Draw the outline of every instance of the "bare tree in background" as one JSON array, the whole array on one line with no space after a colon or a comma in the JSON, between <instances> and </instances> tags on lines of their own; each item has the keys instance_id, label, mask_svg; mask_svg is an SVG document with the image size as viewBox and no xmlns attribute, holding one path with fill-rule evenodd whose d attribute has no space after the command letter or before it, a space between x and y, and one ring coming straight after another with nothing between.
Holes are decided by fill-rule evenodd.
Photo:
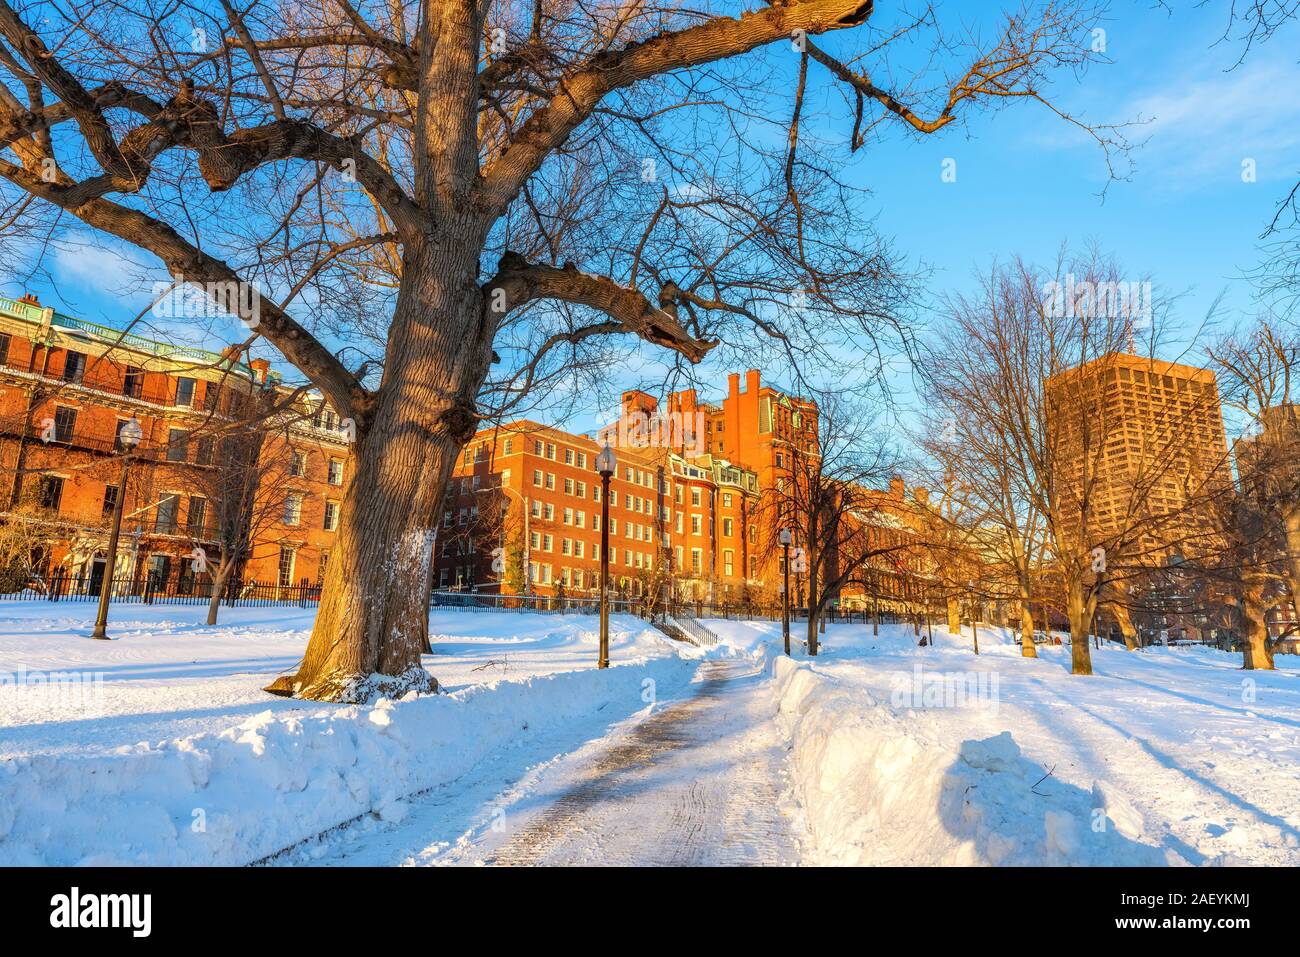
<instances>
[{"instance_id":1,"label":"bare tree in background","mask_svg":"<svg viewBox=\"0 0 1300 957\"><path fill-rule=\"evenodd\" d=\"M294 414L290 410L277 416L257 415L235 422L214 439L217 451L211 464L195 466L188 480L192 493L204 496L208 513L200 527L190 529L194 546L205 551L204 565L211 580L207 624L216 625L221 601L231 580L254 555L255 542L269 548L279 547L269 534L282 523L291 490L293 451L288 439L289 423ZM203 546L211 538L217 545L215 559Z\"/></svg>"},{"instance_id":2,"label":"bare tree in background","mask_svg":"<svg viewBox=\"0 0 1300 957\"><path fill-rule=\"evenodd\" d=\"M883 535L873 517L883 502L879 486L895 472L897 457L874 430L875 417L843 396L827 395L818 396L817 445L804 450L791 443L783 467L778 469L774 487L764 492L761 507L767 515L761 524L773 539L766 543L769 556L776 557L782 549L775 537L782 527L792 530L792 565L802 555L802 562L790 573L793 582L797 571L807 585L807 639L809 655L817 655L820 618L847 583L862 579L867 565L879 556L903 556L913 546L910 539Z\"/></svg>"},{"instance_id":3,"label":"bare tree in background","mask_svg":"<svg viewBox=\"0 0 1300 957\"><path fill-rule=\"evenodd\" d=\"M1033 99L1090 133L1109 153L1117 134L1070 118L1045 98L1048 70L1080 70L1099 57L1085 40L1099 13L1088 0L1045 1L1006 15L990 39L944 37L932 12L875 27L876 5L866 0L793 0L727 16L670 3L594 6L551 0L525 4L430 0L423 3L255 0L162 7L133 0L110 5L0 0L0 209L23 254L36 256L95 231L152 254L179 282L202 285L223 309L247 322L316 388L356 434L356 466L309 646L300 667L268 690L313 699L352 700L434 686L418 657L426 642L431 555L445 485L459 450L483 420L514 407L538 387L592 383L628 335L664 349L682 363L766 341L776 353L829 369L849 355L856 367L907 333L896 320L908 288L885 245L868 230L859 196L836 178L844 160L826 138L802 136L804 103L822 80L843 94L848 148L860 147L886 123L929 135L978 110ZM938 77L890 75L892 44L932 36ZM268 290L252 310L238 291L253 282ZM797 61L793 92L769 73ZM812 38L847 32L832 50Z\"/></svg>"},{"instance_id":4,"label":"bare tree in background","mask_svg":"<svg viewBox=\"0 0 1300 957\"><path fill-rule=\"evenodd\" d=\"M1224 541L1223 553L1196 570L1214 582L1222 583L1237 604L1245 634L1243 642L1244 668L1251 669L1274 668L1267 618L1274 609L1290 607L1291 631L1300 617L1300 445L1300 418L1296 405L1296 377L1300 372L1300 338L1283 318L1265 316L1212 344L1207 350L1218 376L1225 402L1236 409L1246 424L1246 433L1234 443L1238 481L1206 504L1210 525Z\"/></svg>"},{"instance_id":5,"label":"bare tree in background","mask_svg":"<svg viewBox=\"0 0 1300 957\"><path fill-rule=\"evenodd\" d=\"M994 455L1011 471L1005 479L991 477L992 490L1009 481L1013 503L1006 514L1024 516L1015 523L1028 531L1039 520L1046 535L1046 557L1062 583L1064 607L1072 630L1072 673L1091 674L1091 659L1087 640L1099 603L1123 601L1127 580L1150 569L1187 540L1187 510L1160 505L1167 498L1198 503L1224 475L1225 462L1191 462L1185 442L1184 420L1172 413L1158 418L1141 435L1126 436L1122 417L1108 395L1117 375L1117 357L1134 348L1140 332L1152 352L1158 343L1161 303L1149 301L1142 317L1111 297L1091 294L1063 303L1062 290L1114 290L1128 287L1115 264L1092 256L1058 263L1054 272L1039 271L1020 262L990 271L978 296L953 298L943 339L952 350L947 360L964 371L937 374L955 403L963 381L981 392L977 403L983 434L974 441L994 441ZM1209 403L1216 397L1208 390L1194 401Z\"/></svg>"}]
</instances>

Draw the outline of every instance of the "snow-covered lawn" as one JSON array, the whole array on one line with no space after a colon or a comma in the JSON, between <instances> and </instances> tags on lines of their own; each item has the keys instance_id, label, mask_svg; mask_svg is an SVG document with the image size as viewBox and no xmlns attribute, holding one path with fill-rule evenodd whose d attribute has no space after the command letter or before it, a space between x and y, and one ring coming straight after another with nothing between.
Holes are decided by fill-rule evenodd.
<instances>
[{"instance_id":1,"label":"snow-covered lawn","mask_svg":"<svg viewBox=\"0 0 1300 957\"><path fill-rule=\"evenodd\" d=\"M1127 652L1115 646L1094 650L1094 677L1070 676L1068 646L1041 646L1039 660L1024 660L1009 635L981 628L981 656L972 655L970 637L941 637L936 648L917 648L910 627L883 626L878 638L864 625L829 626L821 656L774 662L773 700L792 745L796 787L810 823L817 861L843 863L1300 864L1300 658L1278 655L1278 672L1242 672L1239 656L1197 647ZM780 623L709 622L730 644L772 655Z\"/></svg>"},{"instance_id":2,"label":"snow-covered lawn","mask_svg":"<svg viewBox=\"0 0 1300 957\"><path fill-rule=\"evenodd\" d=\"M553 756L555 729L580 726L586 738L646 707L649 700L689 681L699 652L668 639L634 618L614 617L611 623L611 670L597 672L595 618L551 615L436 613L430 618L434 653L425 663L450 694L357 707L298 702L265 695L260 689L275 675L294 666L304 649L313 612L294 609L223 609L221 625L208 628L200 607L114 606L108 642L89 640L93 604L0 603L0 863L246 863L367 812L391 821L404 813L404 796L452 781L501 749L520 748L523 766ZM529 751L537 738L546 738L545 754Z\"/></svg>"},{"instance_id":3,"label":"snow-covered lawn","mask_svg":"<svg viewBox=\"0 0 1300 957\"><path fill-rule=\"evenodd\" d=\"M313 612L295 609L223 609L220 626L206 628L200 607L114 606L108 643L89 640L93 604L0 603L0 864L152 863L163 864L250 863L307 840L286 859L435 861L510 808L555 792L545 770L602 761L628 743L645 717L686 701L704 657L754 655L752 703L725 709L738 722L731 739L767 741L793 815L807 863L919 864L1300 864L1300 658L1279 655L1277 673L1242 672L1239 657L1200 648L1094 651L1094 677L1070 676L1068 647L1041 647L1039 660L1024 660L1008 635L981 628L981 656L971 654L969 634L920 649L908 627L829 626L819 658L779 655L779 623L707 622L724 640L709 653L671 641L635 618L612 619L612 669L597 672L594 617L439 611L431 617L434 652L425 663L449 694L380 701L365 707L295 702L261 692L270 678L295 666L305 646ZM698 753L700 787L727 807L744 750L722 745L677 750L679 763ZM742 827L730 829L733 857L752 859ZM345 823L337 839L308 840Z\"/></svg>"}]
</instances>

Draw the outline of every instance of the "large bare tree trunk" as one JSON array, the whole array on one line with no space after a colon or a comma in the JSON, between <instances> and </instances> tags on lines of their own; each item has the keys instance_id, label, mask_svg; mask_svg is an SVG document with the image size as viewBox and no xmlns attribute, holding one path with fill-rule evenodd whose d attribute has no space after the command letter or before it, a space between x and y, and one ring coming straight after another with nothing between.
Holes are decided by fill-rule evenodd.
<instances>
[{"instance_id":1,"label":"large bare tree trunk","mask_svg":"<svg viewBox=\"0 0 1300 957\"><path fill-rule=\"evenodd\" d=\"M1082 583L1068 583L1067 598L1067 614L1070 622L1072 659L1071 673L1078 675L1092 675L1092 670L1089 637L1089 629L1092 611L1084 597Z\"/></svg>"},{"instance_id":2,"label":"large bare tree trunk","mask_svg":"<svg viewBox=\"0 0 1300 957\"><path fill-rule=\"evenodd\" d=\"M1246 634L1243 649L1243 670L1275 670L1273 651L1269 648L1265 606L1263 598L1264 585L1256 582L1247 582L1243 590L1242 609Z\"/></svg>"},{"instance_id":3,"label":"large bare tree trunk","mask_svg":"<svg viewBox=\"0 0 1300 957\"><path fill-rule=\"evenodd\" d=\"M949 634L960 636L961 632L960 613L959 604L957 598L953 596L949 596L946 600L947 626Z\"/></svg>"},{"instance_id":4,"label":"large bare tree trunk","mask_svg":"<svg viewBox=\"0 0 1300 957\"><path fill-rule=\"evenodd\" d=\"M1119 625L1127 651L1136 651L1139 647L1136 629L1133 624L1130 613L1126 605L1120 601L1110 606Z\"/></svg>"},{"instance_id":5,"label":"large bare tree trunk","mask_svg":"<svg viewBox=\"0 0 1300 957\"><path fill-rule=\"evenodd\" d=\"M1028 597L1023 595L1023 589L1020 605L1021 631L1021 648L1022 657L1031 658L1037 658L1037 653L1034 638L1034 624Z\"/></svg>"},{"instance_id":6,"label":"large bare tree trunk","mask_svg":"<svg viewBox=\"0 0 1300 957\"><path fill-rule=\"evenodd\" d=\"M476 282L478 243L473 235L454 236L437 246L407 251L403 284L391 326L389 355L374 417L358 438L355 475L345 495L339 533L323 583L322 598L309 645L297 674L280 678L266 690L308 699L359 702L381 695L436 690L437 683L422 666L420 654L427 646L431 562L445 485L461 449L477 429L473 402L486 374L492 351Z\"/></svg>"}]
</instances>

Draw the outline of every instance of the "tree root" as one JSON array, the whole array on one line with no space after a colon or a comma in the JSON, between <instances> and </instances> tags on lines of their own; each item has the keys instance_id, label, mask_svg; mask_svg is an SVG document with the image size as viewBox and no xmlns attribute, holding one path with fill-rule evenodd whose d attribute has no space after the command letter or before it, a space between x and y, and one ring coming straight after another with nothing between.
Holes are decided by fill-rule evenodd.
<instances>
[{"instance_id":1,"label":"tree root","mask_svg":"<svg viewBox=\"0 0 1300 957\"><path fill-rule=\"evenodd\" d=\"M367 674L333 674L319 677L304 685L295 674L280 676L264 689L270 694L306 700L352 704L367 704L379 698L399 698L412 691L422 694L437 694L440 689L437 681L423 667L412 667L402 674L394 676L375 673Z\"/></svg>"}]
</instances>

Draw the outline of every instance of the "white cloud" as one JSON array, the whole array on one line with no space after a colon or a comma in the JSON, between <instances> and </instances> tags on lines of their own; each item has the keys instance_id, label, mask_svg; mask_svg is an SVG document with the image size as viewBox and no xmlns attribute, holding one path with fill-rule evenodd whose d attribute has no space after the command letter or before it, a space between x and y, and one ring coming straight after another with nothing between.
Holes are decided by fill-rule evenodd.
<instances>
[{"instance_id":1,"label":"white cloud","mask_svg":"<svg viewBox=\"0 0 1300 957\"><path fill-rule=\"evenodd\" d=\"M62 282L71 283L83 289L99 292L118 291L125 289L139 290L143 281L152 273L161 271L161 267L154 263L148 263L143 257L135 258L100 242L91 242L75 246L63 246L58 249L50 271Z\"/></svg>"},{"instance_id":2,"label":"white cloud","mask_svg":"<svg viewBox=\"0 0 1300 957\"><path fill-rule=\"evenodd\" d=\"M1227 72L1211 67L1185 73L1161 89L1138 96L1116 110L1116 115L1146 118L1149 122L1134 131L1134 139L1146 141L1136 154L1141 179L1153 184L1161 182L1176 189L1196 188L1214 183L1241 182L1242 160L1254 159L1259 181L1295 179L1300 166L1300 99L1290 95L1300 81L1300 69L1289 55L1271 58L1256 57Z\"/></svg>"}]
</instances>

